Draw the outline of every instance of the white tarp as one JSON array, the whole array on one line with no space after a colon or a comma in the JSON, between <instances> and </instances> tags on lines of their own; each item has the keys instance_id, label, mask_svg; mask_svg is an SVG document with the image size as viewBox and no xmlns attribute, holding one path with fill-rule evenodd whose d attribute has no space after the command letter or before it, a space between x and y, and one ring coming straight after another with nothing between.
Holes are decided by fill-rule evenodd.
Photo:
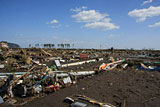
<instances>
[{"instance_id":1,"label":"white tarp","mask_svg":"<svg viewBox=\"0 0 160 107\"><path fill-rule=\"evenodd\" d=\"M64 84L71 83L72 83L71 78L69 77L67 77L63 79Z\"/></svg>"},{"instance_id":2,"label":"white tarp","mask_svg":"<svg viewBox=\"0 0 160 107\"><path fill-rule=\"evenodd\" d=\"M2 64L1 63L0 68L4 68L4 64Z\"/></svg>"},{"instance_id":3,"label":"white tarp","mask_svg":"<svg viewBox=\"0 0 160 107\"><path fill-rule=\"evenodd\" d=\"M59 60L55 60L55 63L57 67L61 67L60 61Z\"/></svg>"}]
</instances>

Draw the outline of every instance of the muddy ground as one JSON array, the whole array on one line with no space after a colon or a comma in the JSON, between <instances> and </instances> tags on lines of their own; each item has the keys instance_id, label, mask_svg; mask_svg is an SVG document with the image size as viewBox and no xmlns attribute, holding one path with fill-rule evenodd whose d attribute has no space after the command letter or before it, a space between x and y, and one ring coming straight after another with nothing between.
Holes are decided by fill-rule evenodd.
<instances>
[{"instance_id":1,"label":"muddy ground","mask_svg":"<svg viewBox=\"0 0 160 107\"><path fill-rule=\"evenodd\" d=\"M126 107L159 107L160 103L160 72L149 72L139 71L135 72L135 70L129 68L126 70L118 70L102 72L92 77L86 78L81 80L80 79L78 83L71 86L67 88L61 89L58 91L41 98L39 98L26 104L22 106L27 107L31 107L29 106L36 107L69 107L69 105L63 102L63 101L65 97L79 94L88 96L99 101L107 103L110 103L118 107L121 107L122 103L126 101Z\"/></svg>"},{"instance_id":2,"label":"muddy ground","mask_svg":"<svg viewBox=\"0 0 160 107\"><path fill-rule=\"evenodd\" d=\"M160 58L155 57L157 58L142 58L141 60L138 58L126 58L128 59L125 63L129 64L129 68L125 69L118 67L112 71L105 71L93 76L88 77L78 80L78 83L66 88L61 89L57 92L51 93L48 95L44 93L37 94L37 96L35 96L24 98L14 97L17 101L16 105L13 106L18 106L22 105L25 107L31 107L29 106L35 107L39 106L40 107L69 107L69 104L63 102L64 98L68 96L78 95L76 94L84 95L104 103L110 103L118 107L122 107L123 102L127 105L123 106L124 107L159 107L160 103L160 72L156 71L154 72L136 71L136 67L140 64L140 62L153 60L159 61L160 59ZM93 63L93 62L86 64L85 64L78 66L63 68L58 69L60 70L69 72L72 71L84 71L89 70L93 71L93 70L97 71L99 67L102 63L108 63L109 59L105 59L102 61ZM119 53L115 55L118 59L120 55L122 60L123 58L122 56L128 57L131 54L127 54L128 56L124 53L124 55ZM0 70L0 72L9 72L6 70ZM37 54L37 55L33 56L33 58L39 55ZM98 57L103 56L107 56L105 55L101 55ZM157 66L160 67L160 63L159 65L155 65ZM59 52L60 55L63 52ZM54 63L50 63L51 66ZM40 51L37 51L38 54ZM19 71L23 71L25 70L21 70ZM3 106L7 106L6 104ZM0 105L0 107L2 106L4 105ZM67 57L67 54L62 55L66 55ZM17 69L16 72L18 72ZM57 55L58 57L58 52Z\"/></svg>"}]
</instances>

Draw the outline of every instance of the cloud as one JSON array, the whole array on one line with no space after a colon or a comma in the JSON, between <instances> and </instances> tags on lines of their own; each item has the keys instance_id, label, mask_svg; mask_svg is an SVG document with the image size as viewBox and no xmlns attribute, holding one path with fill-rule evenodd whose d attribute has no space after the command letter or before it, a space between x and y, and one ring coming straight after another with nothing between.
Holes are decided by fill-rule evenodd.
<instances>
[{"instance_id":1,"label":"cloud","mask_svg":"<svg viewBox=\"0 0 160 107\"><path fill-rule=\"evenodd\" d=\"M45 24L58 24L59 23L58 20L53 19L53 20L50 21Z\"/></svg>"},{"instance_id":2,"label":"cloud","mask_svg":"<svg viewBox=\"0 0 160 107\"><path fill-rule=\"evenodd\" d=\"M102 14L98 12L95 10L87 10L89 11L83 10L85 11L82 11L74 15L72 15L72 18L75 18L77 22L90 22L99 21L109 15L105 14Z\"/></svg>"},{"instance_id":3,"label":"cloud","mask_svg":"<svg viewBox=\"0 0 160 107\"><path fill-rule=\"evenodd\" d=\"M74 9L70 9L70 11L77 12L79 12L88 8L85 6L84 6L77 8L77 7Z\"/></svg>"},{"instance_id":4,"label":"cloud","mask_svg":"<svg viewBox=\"0 0 160 107\"><path fill-rule=\"evenodd\" d=\"M51 39L52 39L57 43L67 43L71 42L71 39L66 38L57 36L52 36Z\"/></svg>"},{"instance_id":5,"label":"cloud","mask_svg":"<svg viewBox=\"0 0 160 107\"><path fill-rule=\"evenodd\" d=\"M111 34L106 37L111 38L119 37L119 35Z\"/></svg>"},{"instance_id":6,"label":"cloud","mask_svg":"<svg viewBox=\"0 0 160 107\"><path fill-rule=\"evenodd\" d=\"M148 3L150 3L154 0L147 0L143 2L142 5L144 5Z\"/></svg>"},{"instance_id":7,"label":"cloud","mask_svg":"<svg viewBox=\"0 0 160 107\"><path fill-rule=\"evenodd\" d=\"M50 21L51 24L56 23L58 23L58 21L54 19L55 20Z\"/></svg>"},{"instance_id":8,"label":"cloud","mask_svg":"<svg viewBox=\"0 0 160 107\"><path fill-rule=\"evenodd\" d=\"M54 25L48 27L52 28L57 28L61 27L60 23L59 25Z\"/></svg>"},{"instance_id":9,"label":"cloud","mask_svg":"<svg viewBox=\"0 0 160 107\"><path fill-rule=\"evenodd\" d=\"M48 24L49 24L49 28L57 28L61 27L61 24L59 24L59 21L55 19L51 20L52 21L45 23Z\"/></svg>"},{"instance_id":10,"label":"cloud","mask_svg":"<svg viewBox=\"0 0 160 107\"><path fill-rule=\"evenodd\" d=\"M67 25L64 26L67 27L67 28L71 26L67 24Z\"/></svg>"},{"instance_id":11,"label":"cloud","mask_svg":"<svg viewBox=\"0 0 160 107\"><path fill-rule=\"evenodd\" d=\"M155 24L149 25L147 26L150 27L160 27L160 22L156 22Z\"/></svg>"},{"instance_id":12,"label":"cloud","mask_svg":"<svg viewBox=\"0 0 160 107\"><path fill-rule=\"evenodd\" d=\"M76 22L80 22L78 23L82 22L85 23L84 26L81 27L84 27L92 29L96 29L107 30L118 29L121 27L114 25L116 24L114 24L110 22L111 20L111 19L107 17L110 15L106 14L103 14L98 11L94 10L82 10L76 13L77 14L72 15L72 18L75 18Z\"/></svg>"},{"instance_id":13,"label":"cloud","mask_svg":"<svg viewBox=\"0 0 160 107\"><path fill-rule=\"evenodd\" d=\"M16 37L23 37L24 35L20 33L21 34L16 34Z\"/></svg>"},{"instance_id":14,"label":"cloud","mask_svg":"<svg viewBox=\"0 0 160 107\"><path fill-rule=\"evenodd\" d=\"M94 29L108 30L116 29L119 29L120 27L115 25L109 21L106 21L109 19L104 19L106 20L102 21L90 23L85 24L84 27Z\"/></svg>"},{"instance_id":15,"label":"cloud","mask_svg":"<svg viewBox=\"0 0 160 107\"><path fill-rule=\"evenodd\" d=\"M146 20L148 16L149 17L160 16L160 6L155 7L153 6L148 7L150 8L142 9L136 9L134 10L129 12L128 14L129 16L139 18L135 20L137 21L135 22L142 22Z\"/></svg>"}]
</instances>

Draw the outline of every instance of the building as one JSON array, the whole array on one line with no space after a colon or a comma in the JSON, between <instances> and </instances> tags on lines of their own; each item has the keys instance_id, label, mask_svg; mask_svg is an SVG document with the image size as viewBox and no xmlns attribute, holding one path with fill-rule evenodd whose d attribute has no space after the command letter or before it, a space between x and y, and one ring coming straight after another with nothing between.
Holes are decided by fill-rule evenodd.
<instances>
[{"instance_id":1,"label":"building","mask_svg":"<svg viewBox=\"0 0 160 107\"><path fill-rule=\"evenodd\" d=\"M3 41L1 42L0 43L0 48L9 48L8 45L8 43Z\"/></svg>"}]
</instances>

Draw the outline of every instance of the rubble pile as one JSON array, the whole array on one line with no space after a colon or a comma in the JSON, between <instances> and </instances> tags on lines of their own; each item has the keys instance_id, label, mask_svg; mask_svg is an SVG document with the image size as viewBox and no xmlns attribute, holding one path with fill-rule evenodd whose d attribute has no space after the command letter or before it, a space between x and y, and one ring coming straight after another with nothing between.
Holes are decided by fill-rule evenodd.
<instances>
[{"instance_id":1,"label":"rubble pile","mask_svg":"<svg viewBox=\"0 0 160 107\"><path fill-rule=\"evenodd\" d=\"M143 73L144 77L150 73L154 72L159 73L160 69L160 62L159 51L137 50L103 50L85 49L87 50L82 49L76 50L78 49L52 49L30 48L25 49L19 48L15 49L7 48L1 48L0 51L0 102L3 106L12 105L18 106L19 105L23 105L29 102L34 101L38 98L42 98L47 95L51 93L60 93L61 89L65 90L74 88L75 85L79 84L82 80L89 79L92 81L97 77L101 78L102 74L117 75L115 74L122 75L124 72L130 74L129 72L132 71L132 74L139 75L139 73ZM123 98L119 100L114 100L118 98L116 98L111 101L110 96L108 96L108 101L105 100L106 104L110 104L106 106L109 107L118 106L123 103L124 106ZM85 94L86 87L81 89L82 93L77 92L77 94ZM106 81L113 79L111 76L107 78L102 78ZM120 86L115 83L116 85L113 90L118 90ZM87 104L78 100L80 105L84 105ZM72 106L77 104L75 101L70 105ZM113 85L113 82L107 82L107 84ZM102 104L94 100L95 103L92 104ZM115 95L114 93L110 93L111 95ZM127 97L124 101L127 102ZM125 78L130 78L129 76ZM136 79L132 81L137 81ZM103 102L105 101L99 100ZM114 101L118 103L113 102Z\"/></svg>"}]
</instances>

